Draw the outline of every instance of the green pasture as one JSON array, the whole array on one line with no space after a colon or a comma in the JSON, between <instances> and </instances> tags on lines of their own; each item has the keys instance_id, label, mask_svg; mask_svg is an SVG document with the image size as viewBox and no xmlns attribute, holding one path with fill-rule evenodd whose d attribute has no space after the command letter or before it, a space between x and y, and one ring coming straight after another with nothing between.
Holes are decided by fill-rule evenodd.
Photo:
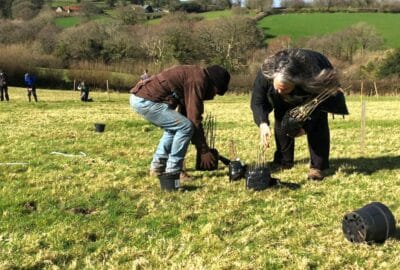
<instances>
[{"instance_id":1,"label":"green pasture","mask_svg":"<svg viewBox=\"0 0 400 270\"><path fill-rule=\"evenodd\" d=\"M52 7L65 6L75 6L80 4L75 0L57 0L55 1L51 1L51 5Z\"/></svg>"},{"instance_id":2,"label":"green pasture","mask_svg":"<svg viewBox=\"0 0 400 270\"><path fill-rule=\"evenodd\" d=\"M197 14L207 19L217 19L224 18L232 16L232 11L230 10L221 10L217 11L211 11Z\"/></svg>"},{"instance_id":3,"label":"green pasture","mask_svg":"<svg viewBox=\"0 0 400 270\"><path fill-rule=\"evenodd\" d=\"M93 103L81 103L78 92L38 89L39 103L28 103L25 89L10 87L10 102L0 102L0 269L396 269L400 263L398 234L381 245L352 244L344 238L341 227L342 215L373 201L380 201L390 208L396 218L400 219L400 148L399 133L400 97L366 97L366 123L364 143L361 144L360 116L361 108L360 97L348 97L349 116L330 118L331 136L331 167L328 178L321 182L306 180L309 158L305 137L296 140L296 163L293 169L272 174L283 182L296 184L298 188L280 187L257 192L246 190L244 181L229 182L226 167L221 163L219 170L211 172L194 171L195 149L190 146L185 165L195 180L182 183L183 190L170 193L160 191L158 179L148 176L149 163L162 131L141 118L129 108L128 94L92 92ZM217 118L217 137L216 146L221 154L230 156L230 141L234 141L240 158L247 163L256 162L259 135L249 110L249 95L228 95L206 103L205 109ZM105 122L105 133L94 133L95 122ZM272 159L274 144L265 156L267 160Z\"/></svg>"},{"instance_id":4,"label":"green pasture","mask_svg":"<svg viewBox=\"0 0 400 270\"><path fill-rule=\"evenodd\" d=\"M80 16L69 16L67 17L59 17L55 19L55 24L60 27L65 28L67 28L79 25L81 23L82 19Z\"/></svg>"},{"instance_id":5,"label":"green pasture","mask_svg":"<svg viewBox=\"0 0 400 270\"><path fill-rule=\"evenodd\" d=\"M400 14L392 13L300 13L296 14L284 14L268 16L258 22L258 26L262 28L267 36L267 39L278 36L289 36L294 40L305 37L320 36L339 31L344 29L359 22L365 22L376 27L377 31L382 35L385 40L385 45L390 48L400 47L400 37L398 34L398 30L400 27Z\"/></svg>"}]
</instances>

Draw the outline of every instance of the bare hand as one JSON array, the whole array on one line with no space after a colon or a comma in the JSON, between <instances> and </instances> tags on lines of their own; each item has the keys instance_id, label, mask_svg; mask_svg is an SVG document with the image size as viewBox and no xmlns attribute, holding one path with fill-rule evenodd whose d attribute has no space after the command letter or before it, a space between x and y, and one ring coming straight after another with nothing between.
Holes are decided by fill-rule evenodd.
<instances>
[{"instance_id":1,"label":"bare hand","mask_svg":"<svg viewBox=\"0 0 400 270\"><path fill-rule=\"evenodd\" d=\"M260 141L263 146L264 144L265 149L269 148L270 141L272 134L272 133L267 123L261 123L260 126Z\"/></svg>"}]
</instances>

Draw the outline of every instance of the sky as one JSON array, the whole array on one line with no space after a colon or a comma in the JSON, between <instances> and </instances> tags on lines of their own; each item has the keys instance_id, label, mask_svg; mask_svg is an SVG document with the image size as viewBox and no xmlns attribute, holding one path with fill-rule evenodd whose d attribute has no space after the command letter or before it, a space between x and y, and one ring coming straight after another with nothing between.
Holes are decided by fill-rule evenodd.
<instances>
[{"instance_id":1,"label":"sky","mask_svg":"<svg viewBox=\"0 0 400 270\"><path fill-rule=\"evenodd\" d=\"M273 3L273 7L279 7L280 5L280 0L274 0Z\"/></svg>"}]
</instances>

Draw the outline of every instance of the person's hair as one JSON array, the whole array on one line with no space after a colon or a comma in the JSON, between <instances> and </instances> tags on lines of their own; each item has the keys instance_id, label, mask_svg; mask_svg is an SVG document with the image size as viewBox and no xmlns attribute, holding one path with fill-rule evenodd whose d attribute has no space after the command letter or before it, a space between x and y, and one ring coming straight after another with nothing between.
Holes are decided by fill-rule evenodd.
<instances>
[{"instance_id":1,"label":"person's hair","mask_svg":"<svg viewBox=\"0 0 400 270\"><path fill-rule=\"evenodd\" d=\"M339 87L340 86L336 70L331 65L329 68L321 69L318 65L318 60L313 57L309 57L306 50L300 49L290 49L281 51L265 59L261 67L263 75L268 79L274 79L278 77L280 81L287 82L291 82L301 87L306 91L312 93L318 93L327 88Z\"/></svg>"}]
</instances>

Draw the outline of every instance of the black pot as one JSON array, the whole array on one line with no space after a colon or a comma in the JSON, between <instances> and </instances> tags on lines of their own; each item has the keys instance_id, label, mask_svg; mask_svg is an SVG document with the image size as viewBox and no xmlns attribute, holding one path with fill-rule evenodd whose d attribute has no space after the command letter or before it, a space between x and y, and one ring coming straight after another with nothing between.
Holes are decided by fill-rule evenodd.
<instances>
[{"instance_id":1,"label":"black pot","mask_svg":"<svg viewBox=\"0 0 400 270\"><path fill-rule=\"evenodd\" d=\"M201 166L201 153L199 152L197 152L196 158L196 162L195 166L196 170L205 171L210 171L217 170L218 168L218 166L219 154L217 149L212 148L210 151L213 155L215 159L215 162L212 167L207 169Z\"/></svg>"},{"instance_id":2,"label":"black pot","mask_svg":"<svg viewBox=\"0 0 400 270\"><path fill-rule=\"evenodd\" d=\"M245 177L247 166L245 165L240 161L238 160L234 160L236 161L230 161L229 166L228 164L229 172L229 180L231 181L235 181L240 180L240 179Z\"/></svg>"},{"instance_id":3,"label":"black pot","mask_svg":"<svg viewBox=\"0 0 400 270\"><path fill-rule=\"evenodd\" d=\"M276 179L271 177L269 169L266 167L255 167L248 169L246 173L246 188L248 189L252 189L256 191L260 191L277 184L277 180Z\"/></svg>"},{"instance_id":4,"label":"black pot","mask_svg":"<svg viewBox=\"0 0 400 270\"><path fill-rule=\"evenodd\" d=\"M282 120L281 127L283 133L290 137L296 137L299 133L304 123L292 117L287 113L286 112Z\"/></svg>"},{"instance_id":5,"label":"black pot","mask_svg":"<svg viewBox=\"0 0 400 270\"><path fill-rule=\"evenodd\" d=\"M95 131L98 132L104 132L105 128L105 124L103 123L95 123Z\"/></svg>"},{"instance_id":6,"label":"black pot","mask_svg":"<svg viewBox=\"0 0 400 270\"><path fill-rule=\"evenodd\" d=\"M161 190L168 191L168 192L178 190L180 186L180 174L179 172L177 173L164 173L158 176L160 183Z\"/></svg>"},{"instance_id":7,"label":"black pot","mask_svg":"<svg viewBox=\"0 0 400 270\"><path fill-rule=\"evenodd\" d=\"M394 235L396 230L395 219L390 210L383 204L379 202L373 202L357 210L346 214L342 222L342 228L346 238L350 241L358 243L362 242L373 243L384 243L386 239Z\"/></svg>"}]
</instances>

